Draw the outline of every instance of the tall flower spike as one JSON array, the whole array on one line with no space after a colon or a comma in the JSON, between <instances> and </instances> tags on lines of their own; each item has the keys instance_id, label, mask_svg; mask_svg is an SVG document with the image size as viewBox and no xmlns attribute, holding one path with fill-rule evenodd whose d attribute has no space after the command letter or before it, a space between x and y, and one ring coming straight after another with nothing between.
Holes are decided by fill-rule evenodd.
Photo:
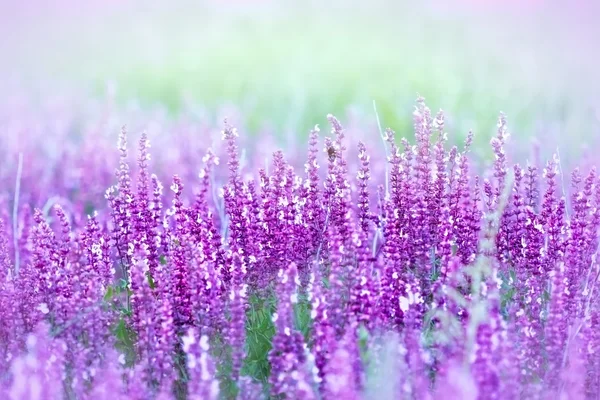
<instances>
[{"instance_id":1,"label":"tall flower spike","mask_svg":"<svg viewBox=\"0 0 600 400\"><path fill-rule=\"evenodd\" d=\"M432 199L429 205L428 212L431 216L429 230L433 241L432 245L437 246L442 239L443 232L438 232L438 227L442 224L447 222L448 204L446 193L446 186L448 183L448 177L446 169L446 151L444 147L448 135L444 131L444 115L440 109L434 121L434 125L439 134L435 145L434 152L435 179L431 189Z\"/></svg>"},{"instance_id":2,"label":"tall flower spike","mask_svg":"<svg viewBox=\"0 0 600 400\"><path fill-rule=\"evenodd\" d=\"M0 281L12 280L13 276L13 267L9 251L10 247L9 246L8 239L5 232L5 221L0 217Z\"/></svg>"},{"instance_id":3,"label":"tall flower spike","mask_svg":"<svg viewBox=\"0 0 600 400\"><path fill-rule=\"evenodd\" d=\"M237 193L241 190L241 184L242 184L240 172L240 164L238 152L237 139L239 136L237 129L228 124L227 120L224 121L225 128L222 132L222 138L226 141L228 157L229 177L228 183L232 186L234 191Z\"/></svg>"},{"instance_id":4,"label":"tall flower spike","mask_svg":"<svg viewBox=\"0 0 600 400\"><path fill-rule=\"evenodd\" d=\"M328 179L332 180L330 189L333 194L332 204L330 205L331 221L338 229L340 238L345 245L350 238L350 229L349 225L350 213L349 203L350 199L350 186L347 179L348 169L347 162L344 156L346 148L344 143L345 131L338 120L331 114L327 117L332 127L331 133L335 135L335 139L333 143L326 141L326 150L330 163Z\"/></svg>"},{"instance_id":5,"label":"tall flower spike","mask_svg":"<svg viewBox=\"0 0 600 400\"><path fill-rule=\"evenodd\" d=\"M206 219L212 218L209 207L208 196L210 188L211 176L215 167L219 165L219 159L215 154L212 149L208 149L207 152L203 158L204 167L200 171L198 176L200 180L200 189L198 192L194 206L194 211L198 214L197 218L203 221Z\"/></svg>"},{"instance_id":6,"label":"tall flower spike","mask_svg":"<svg viewBox=\"0 0 600 400\"><path fill-rule=\"evenodd\" d=\"M412 209L412 227L414 231L413 239L414 243L414 258L418 258L420 263L427 262L428 252L432 244L432 232L430 232L430 226L435 223L430 220L436 216L430 214L431 203L435 200L432 185L431 129L432 125L432 121L430 109L425 104L423 98L419 97L417 100L417 106L413 114L416 143L417 141L416 149L415 164L416 182L415 191L416 196Z\"/></svg>"},{"instance_id":7,"label":"tall flower spike","mask_svg":"<svg viewBox=\"0 0 600 400\"><path fill-rule=\"evenodd\" d=\"M190 268L186 259L187 233L187 216L183 206L182 197L183 185L179 176L174 175L171 189L174 193L173 206L175 226L171 233L170 243L169 260L171 267L171 285L173 304L173 310L175 318L175 322L178 328L184 327L192 321L192 305L190 304L191 290L191 286L189 268Z\"/></svg>"},{"instance_id":8,"label":"tall flower spike","mask_svg":"<svg viewBox=\"0 0 600 400\"><path fill-rule=\"evenodd\" d=\"M158 244L156 239L157 235L156 229L157 227L153 213L155 205L151 203L149 195L150 185L148 173L148 162L150 159L150 154L148 151L150 144L146 132L143 132L140 139L139 144L138 167L139 171L135 209L134 223L135 227L135 238L136 242L147 248L149 263L149 275L156 280L156 270L159 265ZM154 176L149 178L154 180Z\"/></svg>"},{"instance_id":9,"label":"tall flower spike","mask_svg":"<svg viewBox=\"0 0 600 400\"><path fill-rule=\"evenodd\" d=\"M317 263L312 269L317 271L312 274L309 286L307 290L309 294L311 302L311 318L313 326L311 349L314 358L316 381L322 383L325 373L325 367L330 357L332 348L335 344L335 333L328 317L328 309L327 298L321 273L318 269L320 267Z\"/></svg>"},{"instance_id":10,"label":"tall flower spike","mask_svg":"<svg viewBox=\"0 0 600 400\"><path fill-rule=\"evenodd\" d=\"M54 206L54 210L59 220L61 229L62 237L62 242L60 246L60 255L62 261L63 259L62 265L66 264L71 240L71 227L67 217L64 211L61 206L57 204Z\"/></svg>"},{"instance_id":11,"label":"tall flower spike","mask_svg":"<svg viewBox=\"0 0 600 400\"><path fill-rule=\"evenodd\" d=\"M240 162L237 142L238 134L237 129L229 125L225 119L225 128L222 132L222 138L226 141L227 149L229 175L227 184L223 189L223 193L225 210L229 218L228 228L229 234L229 241L233 251L239 253L242 257L243 264L247 265L248 261L248 253L246 247L249 241L247 221L243 214L247 211L244 202L244 190L240 170Z\"/></svg>"},{"instance_id":12,"label":"tall flower spike","mask_svg":"<svg viewBox=\"0 0 600 400\"><path fill-rule=\"evenodd\" d=\"M13 377L11 385L8 391L8 398L12 400L23 399L57 399L62 398L63 388L61 384L65 371L64 366L66 347L61 340L52 340L47 326L41 325L36 331L27 336L26 343L27 353L13 360L12 373Z\"/></svg>"},{"instance_id":13,"label":"tall flower spike","mask_svg":"<svg viewBox=\"0 0 600 400\"><path fill-rule=\"evenodd\" d=\"M152 361L157 372L156 375L161 385L166 388L170 388L176 378L176 373L173 363L173 354L175 350L176 339L176 328L174 316L174 311L169 298L163 294L159 299L154 323L158 332L157 333L156 342Z\"/></svg>"},{"instance_id":14,"label":"tall flower spike","mask_svg":"<svg viewBox=\"0 0 600 400\"><path fill-rule=\"evenodd\" d=\"M320 180L318 171L320 167L318 163L317 156L319 151L318 147L319 127L315 126L311 131L309 137L309 151L307 161L305 165L306 181L305 179L306 195L306 202L305 209L306 221L309 225L310 236L312 239L311 243L312 251L316 252L322 239L323 225L325 221L325 216L321 202L321 195L319 187Z\"/></svg>"},{"instance_id":15,"label":"tall flower spike","mask_svg":"<svg viewBox=\"0 0 600 400\"><path fill-rule=\"evenodd\" d=\"M370 163L370 158L366 151L365 143L359 142L358 146L360 165L357 175L358 187L358 217L361 229L365 233L369 233L369 226L372 219L370 214L369 201L369 191L370 169L369 167Z\"/></svg>"},{"instance_id":16,"label":"tall flower spike","mask_svg":"<svg viewBox=\"0 0 600 400\"><path fill-rule=\"evenodd\" d=\"M244 344L246 339L245 332L245 323L246 319L245 315L247 300L247 284L244 283L244 273L245 267L239 254L234 254L231 259L232 267L232 280L229 292L229 301L230 319L227 334L228 342L231 348L232 369L231 376L234 381L238 380L243 361L245 357L245 348Z\"/></svg>"},{"instance_id":17,"label":"tall flower spike","mask_svg":"<svg viewBox=\"0 0 600 400\"><path fill-rule=\"evenodd\" d=\"M3 311L0 317L0 376L8 376L10 365L12 352L15 344L20 337L17 327L17 315L16 311L18 307L14 300L15 292L13 270L12 263L10 259L8 241L5 234L4 227L4 221L0 217L0 307ZM4 383L4 379L0 378L0 394L2 394L2 387Z\"/></svg>"},{"instance_id":18,"label":"tall flower spike","mask_svg":"<svg viewBox=\"0 0 600 400\"><path fill-rule=\"evenodd\" d=\"M530 207L537 211L538 211L539 194L538 179L539 181L538 170L535 166L528 165L527 169L525 194L526 200L526 204Z\"/></svg>"},{"instance_id":19,"label":"tall flower spike","mask_svg":"<svg viewBox=\"0 0 600 400\"><path fill-rule=\"evenodd\" d=\"M390 144L390 155L388 161L390 165L390 197L383 206L383 211L385 212L383 230L385 241L383 246L384 264L382 275L382 289L380 307L380 316L389 326L398 327L402 324L403 313L397 300L403 293L404 281L402 266L405 247L404 243L403 230L407 224L408 208L407 189L409 185L407 178L409 173L406 169L408 161L400 152L394 140L395 133L388 128L385 136Z\"/></svg>"},{"instance_id":20,"label":"tall flower spike","mask_svg":"<svg viewBox=\"0 0 600 400\"><path fill-rule=\"evenodd\" d=\"M324 398L339 399L357 400L361 398L359 390L359 383L357 380L356 372L353 366L357 362L356 355L354 351L355 343L350 343L355 339L354 335L346 334L343 339L338 345L326 367L325 380L325 394Z\"/></svg>"},{"instance_id":21,"label":"tall flower spike","mask_svg":"<svg viewBox=\"0 0 600 400\"><path fill-rule=\"evenodd\" d=\"M472 364L472 372L479 389L479 393L485 393L486 398L498 398L500 384L498 366L495 362L494 356L498 349L499 340L497 332L498 330L499 317L497 307L491 307L488 311L489 314L488 321L481 322L477 327L476 340L475 360Z\"/></svg>"},{"instance_id":22,"label":"tall flower spike","mask_svg":"<svg viewBox=\"0 0 600 400\"><path fill-rule=\"evenodd\" d=\"M163 186L156 175L152 174L151 176L153 192L151 207L152 212L153 228L157 231L155 239L157 247L157 251L164 251L165 242L164 231L162 235L159 229L162 224L162 214L163 204L162 200L163 192Z\"/></svg>"},{"instance_id":23,"label":"tall flower spike","mask_svg":"<svg viewBox=\"0 0 600 400\"><path fill-rule=\"evenodd\" d=\"M129 271L129 289L131 292L131 311L133 327L137 335L137 341L136 345L137 355L139 359L149 358L151 351L151 343L155 335L154 331L156 327L153 324L153 313L157 305L148 282L145 275L148 267L146 259L138 260L134 257L133 259L134 263Z\"/></svg>"},{"instance_id":24,"label":"tall flower spike","mask_svg":"<svg viewBox=\"0 0 600 400\"><path fill-rule=\"evenodd\" d=\"M59 248L54 233L50 228L40 210L35 210L34 218L36 225L32 230L31 238L34 245L32 253L32 261L35 283L33 288L29 288L34 294L32 297L38 302L35 306L38 311L37 316L40 320L45 317L50 318L55 317L57 304L56 303L57 297L62 294L57 289L57 284L60 280L63 269L59 267L61 261Z\"/></svg>"},{"instance_id":25,"label":"tall flower spike","mask_svg":"<svg viewBox=\"0 0 600 400\"><path fill-rule=\"evenodd\" d=\"M504 147L509 136L507 130L506 117L502 112L498 118L497 129L497 135L490 141L495 155L494 170L494 175L496 182L494 189L492 203L493 210L495 210L504 191L507 172L507 161Z\"/></svg>"},{"instance_id":26,"label":"tall flower spike","mask_svg":"<svg viewBox=\"0 0 600 400\"><path fill-rule=\"evenodd\" d=\"M558 160L555 154L552 159L547 162L545 167L542 172L543 177L546 183L546 189L543 196L541 208L541 212L540 213L544 224L547 230L548 230L551 217L558 200L557 197L557 186L556 177L558 174Z\"/></svg>"},{"instance_id":27,"label":"tall flower spike","mask_svg":"<svg viewBox=\"0 0 600 400\"><path fill-rule=\"evenodd\" d=\"M577 304L580 293L580 287L583 275L585 277L584 268L588 267L591 256L590 245L592 241L588 230L589 216L591 205L590 199L592 192L592 187L595 176L595 169L592 169L584 182L583 188L580 186L583 179L578 169L572 172L572 180L573 192L571 198L571 203L573 210L570 222L569 238L567 239L566 256L568 284L569 300L567 304L567 308L570 312L568 317L573 318L576 311L580 315L581 309Z\"/></svg>"},{"instance_id":28,"label":"tall flower spike","mask_svg":"<svg viewBox=\"0 0 600 400\"><path fill-rule=\"evenodd\" d=\"M304 340L301 333L294 328L294 307L298 302L298 295L297 288L299 281L295 264L291 264L286 270L280 270L278 277L279 283L277 287L278 301L277 311L273 315L272 319L275 325L275 335L273 339L273 346L268 356L271 366L271 375L270 380L272 397L287 393L293 393L298 389L299 379L305 367Z\"/></svg>"},{"instance_id":29,"label":"tall flower spike","mask_svg":"<svg viewBox=\"0 0 600 400\"><path fill-rule=\"evenodd\" d=\"M209 353L209 341L208 337L204 335L198 338L194 330L190 328L185 336L182 337L183 346L183 350L186 355L186 363L189 375L188 390L188 399L193 400L215 400L219 398L219 383L215 376L216 371L214 363Z\"/></svg>"},{"instance_id":30,"label":"tall flower spike","mask_svg":"<svg viewBox=\"0 0 600 400\"><path fill-rule=\"evenodd\" d=\"M120 258L122 263L127 266L131 265L130 255L128 254L129 244L132 239L132 233L131 220L135 209L134 198L131 189L130 167L127 160L128 156L127 145L127 134L126 127L123 126L120 133L118 143L118 148L120 153L119 166L116 172L118 193L110 199L113 217L113 239Z\"/></svg>"}]
</instances>

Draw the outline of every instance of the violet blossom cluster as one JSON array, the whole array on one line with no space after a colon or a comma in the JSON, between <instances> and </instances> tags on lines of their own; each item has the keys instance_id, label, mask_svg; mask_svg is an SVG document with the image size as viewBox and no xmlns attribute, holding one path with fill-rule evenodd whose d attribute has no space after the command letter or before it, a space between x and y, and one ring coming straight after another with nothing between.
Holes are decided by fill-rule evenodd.
<instances>
[{"instance_id":1,"label":"violet blossom cluster","mask_svg":"<svg viewBox=\"0 0 600 400\"><path fill-rule=\"evenodd\" d=\"M60 167L74 169L45 172L8 166L0 174L4 186L19 183L0 197L0 398L13 399L513 399L597 399L600 394L600 259L600 179L594 167L577 168L568 177L557 154L543 166L511 164L505 148L509 137L507 118L501 114L491 145L494 159L486 170L473 163L471 132L462 146L449 146L444 112L433 114L420 97L413 114L416 141L398 140L391 129L382 132L382 142L364 137L357 141L335 116L327 116L332 131L322 139L318 125L309 134L307 152L274 150L270 161L226 120L221 142L210 147L193 142L150 147L151 133L141 132L136 157L130 157L128 127L120 130L116 152L98 144L97 153L115 162L100 162L87 151L65 153ZM44 157L36 144L24 143L20 155ZM94 182L80 180L89 173Z\"/></svg>"}]
</instances>

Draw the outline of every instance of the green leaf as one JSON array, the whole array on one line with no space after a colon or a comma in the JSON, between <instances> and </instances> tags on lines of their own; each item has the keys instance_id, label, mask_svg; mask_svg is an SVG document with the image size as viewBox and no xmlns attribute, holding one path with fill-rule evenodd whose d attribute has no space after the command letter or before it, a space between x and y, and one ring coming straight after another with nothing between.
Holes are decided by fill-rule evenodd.
<instances>
[{"instance_id":1,"label":"green leaf","mask_svg":"<svg viewBox=\"0 0 600 400\"><path fill-rule=\"evenodd\" d=\"M126 361L126 365L132 366L134 362L135 358L135 349L134 345L136 340L135 333L127 324L125 319L121 318L113 329L114 335L116 339L116 348L120 350L125 355Z\"/></svg>"},{"instance_id":2,"label":"green leaf","mask_svg":"<svg viewBox=\"0 0 600 400\"><path fill-rule=\"evenodd\" d=\"M115 335L118 340L123 344L127 346L133 345L134 339L134 333L127 324L124 319L120 319L115 329Z\"/></svg>"},{"instance_id":3,"label":"green leaf","mask_svg":"<svg viewBox=\"0 0 600 400\"><path fill-rule=\"evenodd\" d=\"M149 271L146 274L148 282L149 285L151 289L155 289L156 286L155 281L153 277Z\"/></svg>"},{"instance_id":4,"label":"green leaf","mask_svg":"<svg viewBox=\"0 0 600 400\"><path fill-rule=\"evenodd\" d=\"M456 255L458 250L458 246L456 244L452 244L451 248L451 252L452 256L455 256Z\"/></svg>"},{"instance_id":5,"label":"green leaf","mask_svg":"<svg viewBox=\"0 0 600 400\"><path fill-rule=\"evenodd\" d=\"M115 294L115 293L114 289L112 285L109 285L106 290L106 292L104 296L104 301L109 302L112 300Z\"/></svg>"}]
</instances>

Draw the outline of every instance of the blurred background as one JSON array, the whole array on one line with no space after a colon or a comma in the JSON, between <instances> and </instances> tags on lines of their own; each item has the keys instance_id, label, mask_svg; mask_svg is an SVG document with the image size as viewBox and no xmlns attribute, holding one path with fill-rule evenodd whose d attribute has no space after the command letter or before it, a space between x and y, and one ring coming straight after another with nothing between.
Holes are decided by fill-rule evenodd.
<instances>
[{"instance_id":1,"label":"blurred background","mask_svg":"<svg viewBox=\"0 0 600 400\"><path fill-rule=\"evenodd\" d=\"M265 0L177 1L91 0L79 2L65 0L16 2L2 1L0 16L1 97L7 99L26 92L30 98L45 99L50 95L82 93L100 98L113 95L120 104L136 103L139 107L162 108L174 115L194 106L213 114L225 105L239 110L244 117L246 129L252 133L263 129L304 134L316 123L324 124L327 112L375 124L374 100L383 125L393 127L402 137L412 134L412 110L417 94L424 96L432 110L445 109L451 136L460 141L470 128L476 131L476 143L487 144L500 110L507 113L513 137L522 138L525 145L533 138L545 144L567 146L577 152L600 136L600 63L597 21L600 9L593 1L491 0L421 1L273 1Z\"/></svg>"}]
</instances>

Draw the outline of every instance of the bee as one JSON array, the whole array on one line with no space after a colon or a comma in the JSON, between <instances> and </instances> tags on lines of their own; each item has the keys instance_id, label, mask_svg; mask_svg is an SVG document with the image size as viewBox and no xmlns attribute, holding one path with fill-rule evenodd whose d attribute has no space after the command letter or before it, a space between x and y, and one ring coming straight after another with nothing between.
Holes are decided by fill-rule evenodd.
<instances>
[{"instance_id":1,"label":"bee","mask_svg":"<svg viewBox=\"0 0 600 400\"><path fill-rule=\"evenodd\" d=\"M336 159L337 155L337 151L333 145L332 145L327 148L327 152L328 156L330 162L332 162Z\"/></svg>"}]
</instances>

